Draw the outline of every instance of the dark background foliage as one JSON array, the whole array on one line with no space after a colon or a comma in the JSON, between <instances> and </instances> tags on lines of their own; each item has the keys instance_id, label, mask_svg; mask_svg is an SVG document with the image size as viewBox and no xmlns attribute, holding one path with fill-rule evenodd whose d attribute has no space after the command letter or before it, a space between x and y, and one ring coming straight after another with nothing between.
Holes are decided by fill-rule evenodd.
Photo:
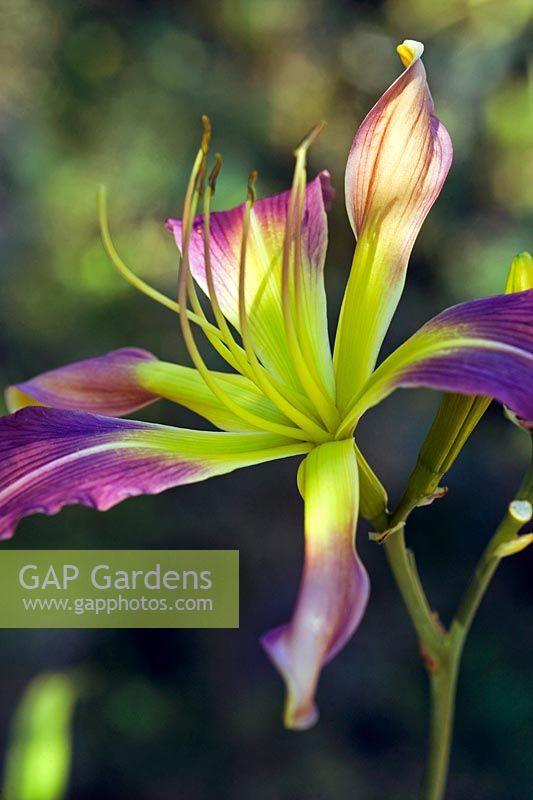
<instances>
[{"instance_id":1,"label":"dark background foliage","mask_svg":"<svg viewBox=\"0 0 533 800\"><path fill-rule=\"evenodd\" d=\"M455 302L501 291L510 257L525 247L533 203L531 77L527 62L528 0L385 0L381 3L340 0L197 0L193 2L1 0L0 66L1 210L0 376L4 385L66 362L127 345L146 347L165 359L188 362L174 316L124 285L103 254L95 221L95 187L101 180L109 184L111 227L128 262L148 280L173 293L177 253L161 222L179 210L204 111L213 119L215 144L226 160L216 199L219 208L242 201L248 171L257 167L261 195L283 190L290 181L293 145L318 118L330 123L310 156L312 171L329 167L338 193L331 215L327 277L331 321L335 321L354 246L343 204L343 171L350 142L364 114L401 69L393 48L406 37L425 40L428 73L438 113L451 132L456 152L452 173L420 236L411 261L408 285L385 347L390 349L434 313ZM52 519L38 516L23 521L10 548L240 548L242 624L239 631L3 631L0 670L1 746L6 744L8 723L27 682L40 671L86 665L94 675L93 688L76 709L70 798L150 800L254 797L258 800L336 800L342 798L411 800L417 791L425 750L426 686L412 631L378 546L367 542L365 524L359 528L360 549L371 576L374 594L359 633L324 673L318 697L323 716L317 728L305 734L286 733L280 725L282 687L257 643L261 632L286 620L295 598L303 551L302 508L295 484L296 462L279 462L152 497L134 499L104 514L71 507ZM531 749L532 554L527 552L504 562L482 607L468 644L459 688L457 728L449 800L522 800L531 795L533 780ZM527 462L527 439L491 407L449 476L448 498L414 515L408 532L433 604L448 621L474 563L517 485ZM395 498L401 490L439 398L422 391L398 394L369 416L361 431L367 454ZM188 426L200 424L194 415L160 402L143 417Z\"/></svg>"}]
</instances>

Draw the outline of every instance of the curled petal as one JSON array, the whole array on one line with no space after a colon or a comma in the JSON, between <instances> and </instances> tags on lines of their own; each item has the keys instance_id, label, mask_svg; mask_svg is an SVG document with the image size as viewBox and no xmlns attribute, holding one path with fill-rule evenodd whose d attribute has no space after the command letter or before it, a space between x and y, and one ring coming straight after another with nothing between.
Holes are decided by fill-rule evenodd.
<instances>
[{"instance_id":1,"label":"curled petal","mask_svg":"<svg viewBox=\"0 0 533 800\"><path fill-rule=\"evenodd\" d=\"M375 405L398 387L425 387L468 395L482 395L494 398L506 406L523 421L533 420L533 289L524 292L485 298L461 304L447 309L425 325L381 364L368 381L348 413L341 430L348 430L367 409Z\"/></svg>"},{"instance_id":2,"label":"curled petal","mask_svg":"<svg viewBox=\"0 0 533 800\"><path fill-rule=\"evenodd\" d=\"M246 263L246 307L249 317L250 329L257 353L263 362L280 376L295 384L294 368L287 344L282 310L281 289L281 262L290 191L272 197L259 199L255 202L252 213ZM323 280L323 271L327 241L327 224L326 211L333 195L328 172L323 172L307 185L302 230L302 264L305 310L310 316L309 326L313 336L316 363L327 381L332 384L333 377L327 330L326 307ZM222 312L235 328L239 330L239 266L245 204L231 210L210 213L211 258L214 284ZM194 220L189 252L191 272L204 292L208 294L204 254L204 223L202 215ZM169 219L165 225L174 235L178 248L182 246L182 226L180 220Z\"/></svg>"},{"instance_id":3,"label":"curled petal","mask_svg":"<svg viewBox=\"0 0 533 800\"><path fill-rule=\"evenodd\" d=\"M307 452L309 445L262 433L241 433L201 432L77 412L34 407L0 418L0 539L10 538L20 518L35 513L54 514L67 504L80 504L105 511L130 496L159 493L168 488L198 481L245 466Z\"/></svg>"},{"instance_id":4,"label":"curled petal","mask_svg":"<svg viewBox=\"0 0 533 800\"><path fill-rule=\"evenodd\" d=\"M8 387L5 394L8 409L12 412L27 406L36 405L50 406L61 409L76 410L112 415L122 415L130 413L150 403L155 399L152 393L143 387L138 381L138 368L143 364L155 362L156 358L150 353L141 349L131 348L123 348L101 356L84 360L43 373L28 381Z\"/></svg>"},{"instance_id":5,"label":"curled petal","mask_svg":"<svg viewBox=\"0 0 533 800\"><path fill-rule=\"evenodd\" d=\"M365 118L356 135L349 156L346 171L346 203L349 217L358 241L352 269L344 300L335 352L335 362L340 404L345 406L373 369L383 339L403 290L408 260L417 235L425 218L439 194L452 161L452 144L447 130L433 114L433 105L421 57L424 47L418 42L406 41L399 52L406 69L384 94Z\"/></svg>"},{"instance_id":6,"label":"curled petal","mask_svg":"<svg viewBox=\"0 0 533 800\"><path fill-rule=\"evenodd\" d=\"M6 391L6 403L10 412L29 406L43 405L66 410L75 410L120 416L130 413L160 398L171 400L201 415L223 430L236 431L257 430L223 406L195 369L161 361L145 350L125 348L101 356L74 363L42 374L28 381L9 387ZM212 379L241 405L267 421L290 425L290 421L244 376L213 371Z\"/></svg>"},{"instance_id":7,"label":"curled petal","mask_svg":"<svg viewBox=\"0 0 533 800\"><path fill-rule=\"evenodd\" d=\"M415 239L425 217L439 194L451 163L452 151L448 131L433 114L434 108L422 59L423 45L412 41L412 58L407 60L405 71L389 88L367 115L359 128L350 151L345 176L346 202L349 217L356 236L360 236L365 228L378 226L380 235L387 235L389 247L399 255L411 250Z\"/></svg>"},{"instance_id":8,"label":"curled petal","mask_svg":"<svg viewBox=\"0 0 533 800\"><path fill-rule=\"evenodd\" d=\"M319 445L306 458L299 482L305 498L305 564L296 607L290 623L266 633L262 642L269 656L280 672L286 684L285 725L290 728L304 729L314 724L318 715L314 699L321 668L342 649L357 627L365 610L369 591L368 576L355 551L354 540L358 509L358 484L356 459L352 439Z\"/></svg>"}]
</instances>

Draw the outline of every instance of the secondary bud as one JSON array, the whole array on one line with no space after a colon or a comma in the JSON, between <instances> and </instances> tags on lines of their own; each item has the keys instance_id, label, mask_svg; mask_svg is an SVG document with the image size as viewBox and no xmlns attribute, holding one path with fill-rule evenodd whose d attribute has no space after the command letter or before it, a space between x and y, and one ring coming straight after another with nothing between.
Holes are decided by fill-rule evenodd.
<instances>
[{"instance_id":1,"label":"secondary bud","mask_svg":"<svg viewBox=\"0 0 533 800\"><path fill-rule=\"evenodd\" d=\"M513 293L533 289L533 257L529 252L525 251L517 255L511 263L505 288L505 293Z\"/></svg>"},{"instance_id":2,"label":"secondary bud","mask_svg":"<svg viewBox=\"0 0 533 800\"><path fill-rule=\"evenodd\" d=\"M511 263L505 288L505 294L514 293L533 289L533 257L529 252L525 251L516 256ZM509 409L505 408L505 414L509 420L519 427L524 429L533 434L533 421L520 418L513 412Z\"/></svg>"}]
</instances>

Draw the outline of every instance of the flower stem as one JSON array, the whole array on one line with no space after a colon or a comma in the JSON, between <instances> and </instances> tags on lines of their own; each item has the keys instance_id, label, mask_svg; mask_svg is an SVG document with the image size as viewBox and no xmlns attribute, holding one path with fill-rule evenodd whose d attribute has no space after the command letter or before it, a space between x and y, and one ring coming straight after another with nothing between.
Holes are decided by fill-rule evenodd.
<instances>
[{"instance_id":1,"label":"flower stem","mask_svg":"<svg viewBox=\"0 0 533 800\"><path fill-rule=\"evenodd\" d=\"M384 548L388 562L414 627L421 642L428 650L428 657L434 649L438 649L440 643L444 635L437 618L432 611L419 578L413 555L406 545L403 526L384 541Z\"/></svg>"},{"instance_id":2,"label":"flower stem","mask_svg":"<svg viewBox=\"0 0 533 800\"><path fill-rule=\"evenodd\" d=\"M501 560L496 553L500 545L514 541L525 520L516 517L513 513L511 504L481 557L470 583L464 594L450 628L437 652L436 668L433 672L428 666L430 689L430 728L429 751L424 788L422 795L423 800L442 800L445 790L450 757L456 689L462 654L467 636L482 599ZM523 490L527 482L525 480L517 496L523 496Z\"/></svg>"},{"instance_id":3,"label":"flower stem","mask_svg":"<svg viewBox=\"0 0 533 800\"><path fill-rule=\"evenodd\" d=\"M533 500L533 460L521 486L481 557L473 576L459 604L457 613L449 629L445 629L431 609L419 577L413 555L406 546L404 533L405 521L400 510L389 517L388 533L384 541L384 549L394 577L419 639L421 655L429 677L430 701L429 752L421 800L444 800L450 758L456 690L461 658L467 636L480 603L503 556L521 550L521 540L530 540L529 536L520 537L518 533L531 516L531 504ZM382 531L387 527L381 518L375 528Z\"/></svg>"},{"instance_id":4,"label":"flower stem","mask_svg":"<svg viewBox=\"0 0 533 800\"><path fill-rule=\"evenodd\" d=\"M449 657L440 659L438 669L434 672L429 672L430 700L429 752L424 787L422 795L424 800L442 800L445 790L449 766L452 736L456 689L460 660L460 654L452 651L446 655Z\"/></svg>"}]
</instances>

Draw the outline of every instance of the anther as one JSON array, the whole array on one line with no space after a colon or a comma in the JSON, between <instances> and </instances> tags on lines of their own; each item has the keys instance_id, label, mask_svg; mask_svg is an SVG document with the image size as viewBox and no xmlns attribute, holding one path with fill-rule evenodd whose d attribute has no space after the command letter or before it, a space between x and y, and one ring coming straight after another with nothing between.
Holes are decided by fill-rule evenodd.
<instances>
[{"instance_id":1,"label":"anther","mask_svg":"<svg viewBox=\"0 0 533 800\"><path fill-rule=\"evenodd\" d=\"M200 197L202 196L203 192L204 179L206 170L205 159L201 163L199 167L197 175L195 180L194 191Z\"/></svg>"},{"instance_id":2,"label":"anther","mask_svg":"<svg viewBox=\"0 0 533 800\"><path fill-rule=\"evenodd\" d=\"M222 157L220 153L215 153L215 163L209 175L208 179L208 183L212 196L214 196L216 187L216 183L222 166Z\"/></svg>"},{"instance_id":3,"label":"anther","mask_svg":"<svg viewBox=\"0 0 533 800\"><path fill-rule=\"evenodd\" d=\"M310 129L307 133L302 139L294 151L294 155L297 155L300 151L304 151L308 150L310 146L314 143L325 127L327 123L323 120L321 120Z\"/></svg>"},{"instance_id":4,"label":"anther","mask_svg":"<svg viewBox=\"0 0 533 800\"><path fill-rule=\"evenodd\" d=\"M206 114L201 117L204 130L201 143L201 149L206 156L207 154L209 145L211 137L211 133L212 129L210 119Z\"/></svg>"},{"instance_id":5,"label":"anther","mask_svg":"<svg viewBox=\"0 0 533 800\"><path fill-rule=\"evenodd\" d=\"M248 178L247 191L247 200L253 205L255 202L256 196L255 187L255 183L257 179L258 172L255 170L250 173Z\"/></svg>"}]
</instances>

